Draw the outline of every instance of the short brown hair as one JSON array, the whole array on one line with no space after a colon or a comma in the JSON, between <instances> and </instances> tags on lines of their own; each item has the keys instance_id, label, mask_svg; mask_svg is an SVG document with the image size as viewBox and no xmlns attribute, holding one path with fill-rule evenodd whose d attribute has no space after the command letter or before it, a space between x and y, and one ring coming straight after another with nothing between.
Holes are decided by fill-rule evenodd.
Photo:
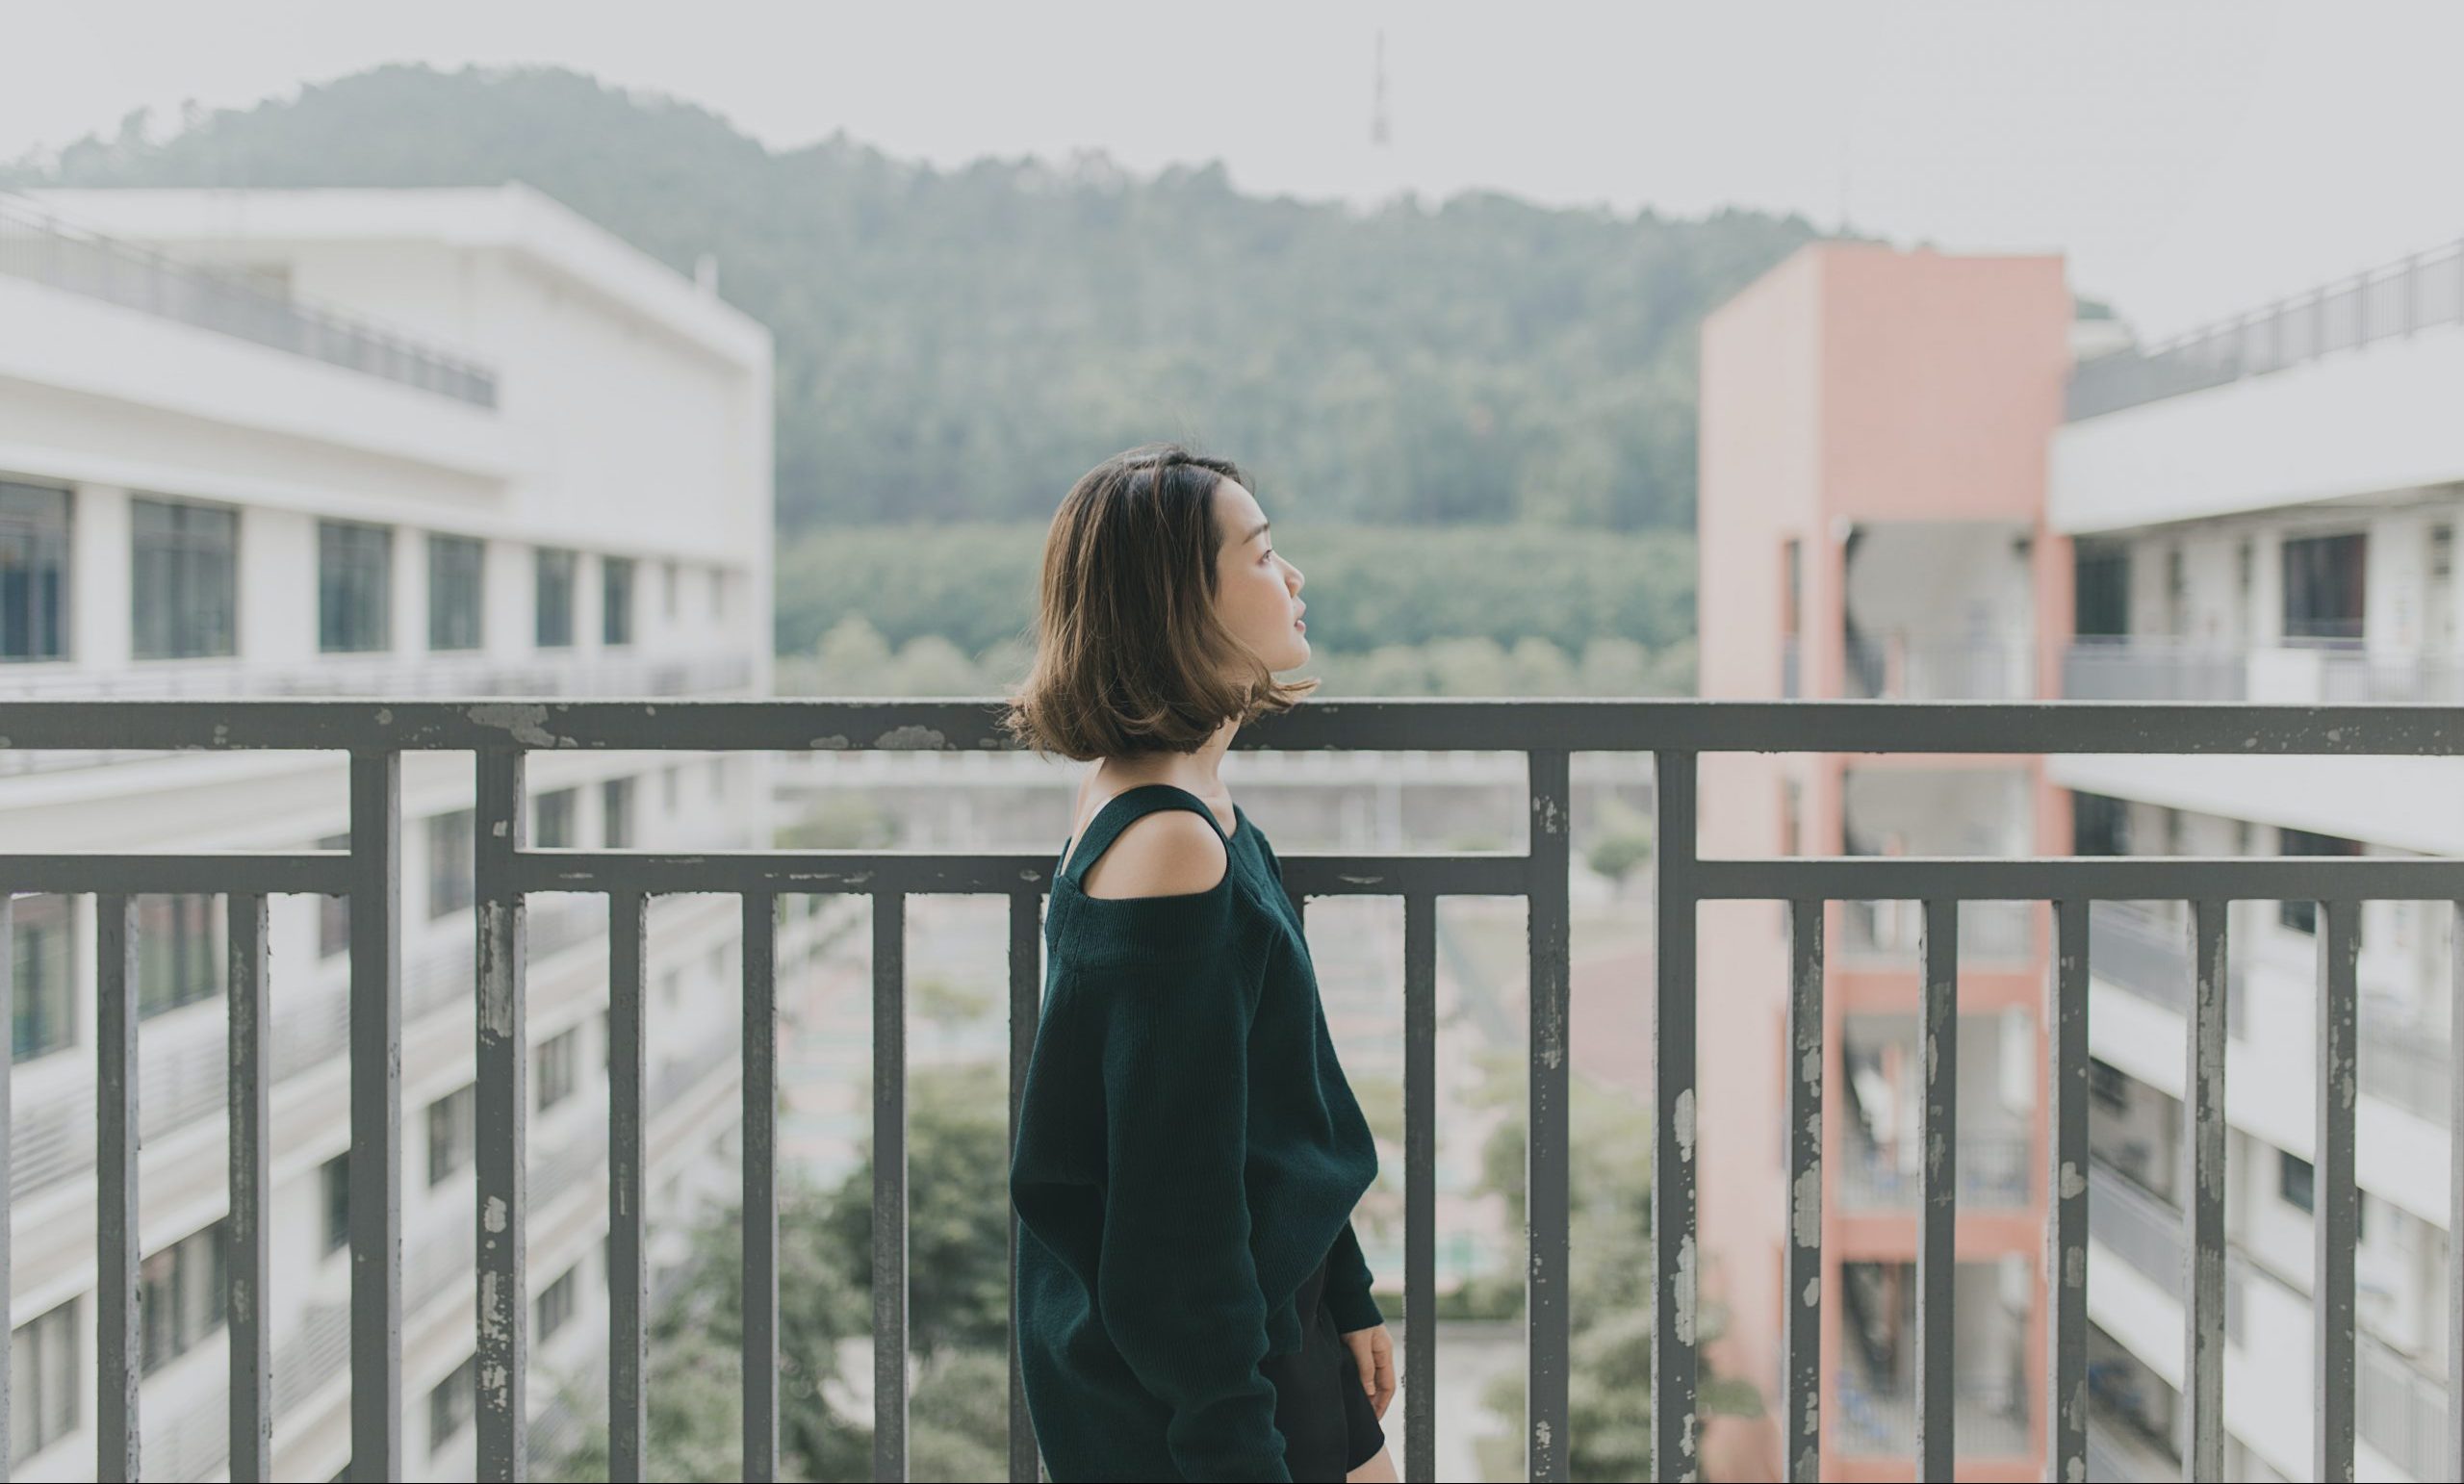
<instances>
[{"instance_id":1,"label":"short brown hair","mask_svg":"<svg viewBox=\"0 0 2464 1484\"><path fill-rule=\"evenodd\" d=\"M1194 754L1228 719L1245 725L1264 714L1288 710L1320 683L1315 679L1279 682L1258 652L1230 633L1216 615L1217 555L1222 541L1212 499L1221 481L1248 482L1230 460L1201 456L1175 443L1149 443L1108 458L1081 476L1059 506L1044 546L1033 668L1009 702L1000 726L1023 746L1081 761L1167 751Z\"/></svg>"}]
</instances>

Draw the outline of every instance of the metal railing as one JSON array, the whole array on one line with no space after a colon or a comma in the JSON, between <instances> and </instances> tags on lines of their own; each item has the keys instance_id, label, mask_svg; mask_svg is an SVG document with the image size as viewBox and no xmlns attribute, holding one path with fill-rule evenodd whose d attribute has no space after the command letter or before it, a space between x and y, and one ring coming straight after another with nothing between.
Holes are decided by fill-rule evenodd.
<instances>
[{"instance_id":1,"label":"metal railing","mask_svg":"<svg viewBox=\"0 0 2464 1484\"><path fill-rule=\"evenodd\" d=\"M2221 1364L2227 1319L2223 1191L2226 913L2228 900L2310 900L2320 905L2315 1396L2321 1477L2349 1477L2355 1412L2356 908L2361 900L2464 901L2464 860L2412 857L1706 857L1699 854L1698 760L1705 752L2452 755L2464 742L2451 710L2429 707L1590 700L1367 701L1302 707L1236 737L1236 746L1279 749L1487 750L1524 753L1527 760L1528 841L1520 853L1290 854L1281 859L1297 910L1314 897L1399 896L1403 900L1404 1180L1403 1375L1435 1374L1436 907L1451 895L1521 896L1527 903L1526 1471L1536 1480L1569 1477L1570 755L1649 753L1656 762L1652 1349L1654 1472L1662 1479L1698 1472L1697 1233L1698 904L1715 899L1786 902L1789 928L1786 1178L1770 1194L1790 1234L1784 1256L1784 1432L1792 1478L1819 1464L1825 902L1849 898L1924 902L1918 1140L1942 1156L1925 1162L1916 1221L1913 1449L1920 1477L1949 1477L1954 1457L1953 1241L1959 1190L1957 1004L1960 903L2043 900L2053 905L2047 1015L2047 1473L2073 1478L2085 1467L2090 907L2096 900L2186 899L2194 905L2183 1189L2189 1471L2222 1473ZM228 1314L232 1477L263 1478L270 1469L274 1394L263 1304L269 1287L266 896L346 893L350 898L349 1334L353 1476L401 1477L400 940L402 757L408 752L461 752L475 757L477 1014L475 1207L477 1474L519 1478L525 1470L529 1205L525 951L527 895L570 891L609 898L609 1448L615 1476L639 1476L646 1459L644 916L653 895L719 893L742 904L743 1471L775 1478L780 1463L777 906L782 893L859 894L872 899L874 1474L904 1478L909 1462L905 952L907 900L955 892L1006 898L1013 1122L1040 1002L1041 905L1054 862L1041 851L541 851L527 847L524 781L531 751L974 751L1009 747L995 701L0 703L0 730L16 749L335 750L349 755L349 850L219 854L0 854L0 882L12 890L98 897L97 1475L138 1477L137 1023L131 893L223 892L230 921ZM1430 1387L1407 1389L1404 1472L1435 1477L1435 1400ZM1009 1411L1011 1478L1038 1477L1038 1459L1014 1357Z\"/></svg>"},{"instance_id":2,"label":"metal railing","mask_svg":"<svg viewBox=\"0 0 2464 1484\"><path fill-rule=\"evenodd\" d=\"M2093 636L2076 640L2064 654L2064 697L2076 700L2183 700L2344 704L2423 703L2453 705L2464 702L2464 656L2374 654L2355 641L2233 647L2153 637Z\"/></svg>"},{"instance_id":3,"label":"metal railing","mask_svg":"<svg viewBox=\"0 0 2464 1484\"><path fill-rule=\"evenodd\" d=\"M0 193L0 272L234 337L491 410L497 405L497 381L493 371L378 325L365 317L308 303L201 264L190 263L74 226L25 201Z\"/></svg>"},{"instance_id":4,"label":"metal railing","mask_svg":"<svg viewBox=\"0 0 2464 1484\"><path fill-rule=\"evenodd\" d=\"M2024 636L1974 639L1945 638L1912 639L1899 632L1843 639L1845 699L1889 699L1918 701L1983 700L2020 700L2035 696L2035 646Z\"/></svg>"},{"instance_id":5,"label":"metal railing","mask_svg":"<svg viewBox=\"0 0 2464 1484\"><path fill-rule=\"evenodd\" d=\"M1959 1138L1957 1144L1958 1189L1961 1204L1978 1210L2008 1210L2027 1206L2035 1171L2029 1161L2033 1143L2025 1133L1988 1133ZM1912 1156L1903 1162L1891 1151L1866 1143L1852 1132L1852 1149L1842 1161L1838 1190L1844 1206L1861 1209L1912 1208L1918 1204L1923 1185L1922 1162Z\"/></svg>"},{"instance_id":6,"label":"metal railing","mask_svg":"<svg viewBox=\"0 0 2464 1484\"><path fill-rule=\"evenodd\" d=\"M2152 1004L2187 1016L2194 1007L2196 988L2193 960L2193 923L2173 923L2135 902L2102 901L2093 904L2090 914L2091 951L2096 977ZM2226 970L2226 1025L2235 1039L2246 1036L2246 972L2240 963L2230 963Z\"/></svg>"},{"instance_id":7,"label":"metal railing","mask_svg":"<svg viewBox=\"0 0 2464 1484\"><path fill-rule=\"evenodd\" d=\"M2464 244L2451 243L2336 281L2257 310L2203 326L2144 350L2121 350L2079 363L2067 387L2066 417L2073 422L2295 366L2326 354L2464 320Z\"/></svg>"}]
</instances>

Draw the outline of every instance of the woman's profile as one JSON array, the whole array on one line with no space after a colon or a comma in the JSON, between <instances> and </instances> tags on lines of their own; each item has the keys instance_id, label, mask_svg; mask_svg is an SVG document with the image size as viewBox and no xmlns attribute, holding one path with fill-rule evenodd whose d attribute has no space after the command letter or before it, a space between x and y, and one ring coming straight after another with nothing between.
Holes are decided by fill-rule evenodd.
<instances>
[{"instance_id":1,"label":"woman's profile","mask_svg":"<svg viewBox=\"0 0 2464 1484\"><path fill-rule=\"evenodd\" d=\"M1299 571L1273 550L1269 523L1235 464L1160 443L1116 454L1077 480L1054 517L1042 559L1034 665L1004 718L1011 734L1040 753L1089 762L1050 891L1042 1011L1021 1094L1009 1190L1020 1223L1014 1278L1021 1374L1042 1461L1054 1480L1395 1480L1380 1420L1396 1389L1393 1348L1349 1216L1378 1169L1373 1141L1334 1053L1305 940L1270 844L1221 783L1219 766L1240 725L1295 705L1317 682L1274 678L1308 658Z\"/></svg>"}]
</instances>

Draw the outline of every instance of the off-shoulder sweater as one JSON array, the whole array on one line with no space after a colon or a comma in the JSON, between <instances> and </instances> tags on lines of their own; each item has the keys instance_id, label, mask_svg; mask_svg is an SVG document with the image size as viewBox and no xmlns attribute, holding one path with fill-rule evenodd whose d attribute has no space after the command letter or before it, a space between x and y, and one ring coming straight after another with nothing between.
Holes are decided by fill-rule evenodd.
<instances>
[{"instance_id":1,"label":"off-shoulder sweater","mask_svg":"<svg viewBox=\"0 0 2464 1484\"><path fill-rule=\"evenodd\" d=\"M1020 1225L1014 1276L1022 1381L1043 1463L1054 1480L1290 1480L1264 1358L1300 1349L1304 1333L1295 1295L1322 1259L1329 1267L1323 1300L1344 1333L1382 1322L1350 1214L1377 1173L1376 1148L1334 1052L1304 937L1270 844L1238 806L1228 837L1201 799L1172 784L1127 788L1097 810L1075 853L1065 843L1044 923L1047 965L1041 1011L1023 1089L1008 1184ZM1086 870L1129 822L1158 808L1196 810L1225 839L1229 867L1218 885L1195 894L1091 898L1077 887Z\"/></svg>"}]
</instances>

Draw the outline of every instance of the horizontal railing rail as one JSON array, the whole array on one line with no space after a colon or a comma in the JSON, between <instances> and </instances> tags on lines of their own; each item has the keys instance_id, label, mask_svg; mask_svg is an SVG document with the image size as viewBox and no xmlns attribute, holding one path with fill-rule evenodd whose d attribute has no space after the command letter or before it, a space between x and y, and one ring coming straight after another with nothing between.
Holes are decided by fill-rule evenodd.
<instances>
[{"instance_id":1,"label":"horizontal railing rail","mask_svg":"<svg viewBox=\"0 0 2464 1484\"><path fill-rule=\"evenodd\" d=\"M2354 1177L2356 906L2372 898L2464 902L2464 860L2408 857L1705 857L1698 837L1698 761L1704 752L2451 755L2464 738L2451 708L2412 705L1498 700L1320 703L1244 730L1235 745L1284 750L1519 751L1527 757L1529 833L1522 852L1295 854L1283 857L1286 889L1299 908L1334 896L1403 898L1405 1252L1402 1374L1435 1374L1436 906L1458 893L1524 897L1528 913L1526 1469L1535 1480L1569 1478L1570 754L1650 753L1655 760L1656 983L1653 993L1653 1444L1662 1478L1698 1472L1696 908L1703 901L1787 903L1789 1127L1784 1429L1792 1478L1818 1465L1825 1068L1821 921L1829 901L1912 899L1921 903L1914 1449L1921 1477L1949 1477L1953 1456L1953 1239L1960 1177L1956 1036L1959 906L1971 900L2048 903L2048 1474L2075 1478L2086 1465L2087 1033L2090 906L2135 899L2192 903L2181 1223L2188 1467L2195 1478L2222 1472L2221 1359L2226 1327L2223 1119L2226 902L2306 899L2320 904L2315 1428L2321 1477L2350 1477L2355 1418ZM640 1476L646 1460L647 1271L641 1201L647 1096L643 981L645 903L654 894L729 893L741 899L742 945L743 1470L751 1479L780 1469L777 899L784 893L852 893L873 902L874 1437L876 1477L904 1478L908 1462L907 899L918 893L988 893L1008 900L1012 1117L1040 1004L1044 852L530 849L526 841L526 765L532 752L970 751L1006 749L998 703L988 701L176 701L0 703L0 749L340 750L349 757L348 851L0 854L5 892L90 893L97 897L98 1475L138 1476L137 1128L133 895L149 892L225 893L229 920L230 1476L263 1478L275 1396L261 1300L268 1290L266 895L350 897L349 1349L353 1476L401 1477L400 794L403 755L431 750L475 755L477 1141L475 1209L477 1473L514 1479L527 1468L526 898L565 891L605 896L611 987L607 1196L611 1476ZM1434 1393L1405 1389L1404 1471L1435 1477ZM1013 1357L1010 1472L1031 1480L1038 1461Z\"/></svg>"}]
</instances>

